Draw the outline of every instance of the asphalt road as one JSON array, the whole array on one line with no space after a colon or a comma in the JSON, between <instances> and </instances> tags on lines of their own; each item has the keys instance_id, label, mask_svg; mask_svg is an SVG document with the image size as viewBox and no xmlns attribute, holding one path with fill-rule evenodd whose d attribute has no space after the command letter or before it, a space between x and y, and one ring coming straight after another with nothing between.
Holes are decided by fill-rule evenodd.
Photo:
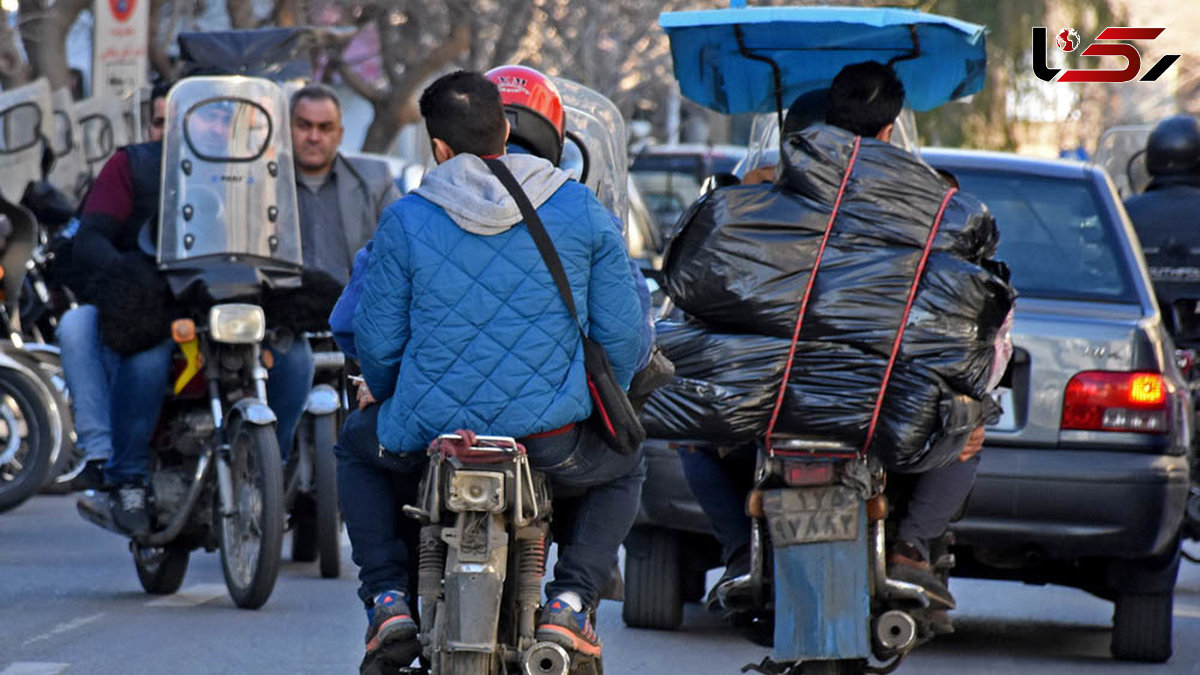
<instances>
[{"instance_id":1,"label":"asphalt road","mask_svg":"<svg viewBox=\"0 0 1200 675\"><path fill-rule=\"evenodd\" d=\"M341 579L320 579L315 564L285 563L272 598L260 611L237 610L226 594L218 555L195 552L181 593L156 598L142 593L124 540L82 521L75 513L74 498L42 496L0 517L0 675L103 674L356 673L366 622L355 595L355 571L346 546ZM1200 566L1185 565L1176 597L1174 633L1175 655L1165 666L1113 662L1107 653L1112 606L1079 591L1054 587L1031 587L1011 583L955 580L952 584L961 608L956 614L957 633L918 649L900 669L900 673L1185 673L1200 672ZM621 623L619 603L607 603L601 609L598 630L605 642L605 671L610 675L633 673L738 673L742 665L760 660L766 651L729 633L718 618L689 605L683 629L673 633L627 629Z\"/></svg>"}]
</instances>

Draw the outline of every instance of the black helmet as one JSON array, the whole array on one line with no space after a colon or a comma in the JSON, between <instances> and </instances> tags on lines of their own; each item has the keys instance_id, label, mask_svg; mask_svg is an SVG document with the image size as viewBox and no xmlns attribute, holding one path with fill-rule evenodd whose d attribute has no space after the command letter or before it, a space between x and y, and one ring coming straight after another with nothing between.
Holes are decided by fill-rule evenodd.
<instances>
[{"instance_id":1,"label":"black helmet","mask_svg":"<svg viewBox=\"0 0 1200 675\"><path fill-rule=\"evenodd\" d=\"M1179 115L1164 119L1157 124L1149 136L1146 148L1146 165L1151 176L1200 173L1200 126L1191 115Z\"/></svg>"}]
</instances>

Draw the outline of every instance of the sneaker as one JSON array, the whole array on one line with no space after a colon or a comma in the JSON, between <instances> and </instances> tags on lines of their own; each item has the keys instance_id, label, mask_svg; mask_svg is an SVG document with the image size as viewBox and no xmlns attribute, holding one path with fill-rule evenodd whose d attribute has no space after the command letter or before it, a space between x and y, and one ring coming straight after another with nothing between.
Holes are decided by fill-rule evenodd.
<instances>
[{"instance_id":1,"label":"sneaker","mask_svg":"<svg viewBox=\"0 0 1200 675\"><path fill-rule=\"evenodd\" d=\"M917 585L923 588L930 601L932 608L950 610L956 607L955 599L945 584L934 574L930 565L918 548L910 542L900 540L893 545L887 557L887 573L889 578Z\"/></svg>"},{"instance_id":2,"label":"sneaker","mask_svg":"<svg viewBox=\"0 0 1200 675\"><path fill-rule=\"evenodd\" d=\"M88 490L105 491L110 490L112 486L108 484L104 477L104 470L107 460L103 459L95 459L87 461L82 469L70 482L71 491L81 491Z\"/></svg>"},{"instance_id":3,"label":"sneaker","mask_svg":"<svg viewBox=\"0 0 1200 675\"><path fill-rule=\"evenodd\" d=\"M404 594L398 591L392 590L381 593L375 597L366 637L366 650L368 657L380 650L391 652L407 651L415 645L415 650L408 659L409 663L421 651L417 638L418 628L406 603Z\"/></svg>"},{"instance_id":4,"label":"sneaker","mask_svg":"<svg viewBox=\"0 0 1200 675\"><path fill-rule=\"evenodd\" d=\"M119 529L133 535L143 535L149 532L151 525L149 513L146 504L147 491L145 487L139 484L126 484L117 488L111 497L112 519Z\"/></svg>"},{"instance_id":5,"label":"sneaker","mask_svg":"<svg viewBox=\"0 0 1200 675\"><path fill-rule=\"evenodd\" d=\"M535 636L536 640L552 642L567 649L592 657L600 657L602 647L586 611L575 612L569 605L560 599L555 599L544 608Z\"/></svg>"}]
</instances>

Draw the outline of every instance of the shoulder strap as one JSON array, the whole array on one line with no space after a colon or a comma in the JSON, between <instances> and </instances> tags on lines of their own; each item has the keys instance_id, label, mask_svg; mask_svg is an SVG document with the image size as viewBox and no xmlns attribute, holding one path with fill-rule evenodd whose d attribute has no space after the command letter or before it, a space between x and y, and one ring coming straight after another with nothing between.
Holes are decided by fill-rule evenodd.
<instances>
[{"instance_id":1,"label":"shoulder strap","mask_svg":"<svg viewBox=\"0 0 1200 675\"><path fill-rule=\"evenodd\" d=\"M521 212L525 223L566 305L582 334L582 326L579 326L579 320L572 293L558 254L535 209L522 188L505 164L498 160L484 158L483 161L513 197Z\"/></svg>"}]
</instances>

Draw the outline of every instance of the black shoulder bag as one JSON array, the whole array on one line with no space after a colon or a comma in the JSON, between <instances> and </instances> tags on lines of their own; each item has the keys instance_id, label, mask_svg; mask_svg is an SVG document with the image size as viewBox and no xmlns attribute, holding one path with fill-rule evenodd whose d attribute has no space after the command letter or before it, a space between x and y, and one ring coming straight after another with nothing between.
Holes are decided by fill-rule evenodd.
<instances>
[{"instance_id":1,"label":"black shoulder bag","mask_svg":"<svg viewBox=\"0 0 1200 675\"><path fill-rule=\"evenodd\" d=\"M613 450L624 455L634 455L646 437L646 433L626 393L617 380L603 345L590 338L584 331L580 323L571 291L560 258L537 213L524 191L505 165L496 159L483 159L489 168L514 198L522 214L525 223L579 331L583 346L586 376L594 410L588 422Z\"/></svg>"}]
</instances>

